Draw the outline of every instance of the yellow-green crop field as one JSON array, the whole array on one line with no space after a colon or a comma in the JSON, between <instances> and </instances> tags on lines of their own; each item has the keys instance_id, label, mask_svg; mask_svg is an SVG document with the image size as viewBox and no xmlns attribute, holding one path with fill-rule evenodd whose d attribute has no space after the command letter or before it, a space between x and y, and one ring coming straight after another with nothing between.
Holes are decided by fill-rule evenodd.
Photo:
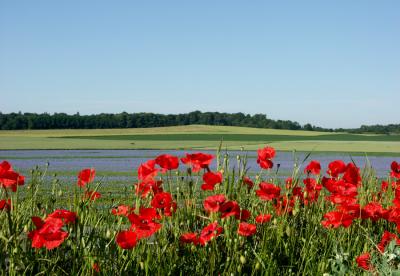
<instances>
[{"instance_id":1,"label":"yellow-green crop field","mask_svg":"<svg viewBox=\"0 0 400 276\"><path fill-rule=\"evenodd\" d=\"M149 128L125 129L52 130L32 130L10 131L0 131L0 150L14 149L200 149L216 149L222 139L224 148L231 149L238 149L253 150L268 144L274 147L278 150L289 151L295 150L302 151L345 152L376 153L400 153L400 135L371 135L306 131L300 131L220 126L191 125L187 126Z\"/></svg>"}]
</instances>

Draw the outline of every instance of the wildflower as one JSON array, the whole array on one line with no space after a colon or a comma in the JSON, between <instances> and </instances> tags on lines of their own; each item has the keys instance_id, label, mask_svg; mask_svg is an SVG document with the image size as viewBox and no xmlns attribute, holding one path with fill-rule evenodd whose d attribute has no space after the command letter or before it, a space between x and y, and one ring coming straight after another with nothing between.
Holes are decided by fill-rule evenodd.
<instances>
[{"instance_id":1,"label":"wildflower","mask_svg":"<svg viewBox=\"0 0 400 276\"><path fill-rule=\"evenodd\" d=\"M271 219L271 215L269 214L262 214L258 215L255 219L256 222L260 224L263 224L269 222Z\"/></svg>"},{"instance_id":2,"label":"wildflower","mask_svg":"<svg viewBox=\"0 0 400 276\"><path fill-rule=\"evenodd\" d=\"M393 234L387 231L384 231L380 242L377 246L380 252L382 253L384 252L387 245L393 240L395 240L397 245L400 245L400 241L399 237L395 234Z\"/></svg>"},{"instance_id":3,"label":"wildflower","mask_svg":"<svg viewBox=\"0 0 400 276\"><path fill-rule=\"evenodd\" d=\"M93 263L92 268L94 272L99 273L100 273L100 267L98 263Z\"/></svg>"},{"instance_id":4,"label":"wildflower","mask_svg":"<svg viewBox=\"0 0 400 276\"><path fill-rule=\"evenodd\" d=\"M181 159L182 163L193 166L192 167L192 171L194 172L198 172L203 168L208 168L212 161L214 157L214 155L202 153L195 153L193 154L186 154L186 157L182 158Z\"/></svg>"},{"instance_id":5,"label":"wildflower","mask_svg":"<svg viewBox=\"0 0 400 276\"><path fill-rule=\"evenodd\" d=\"M346 169L346 165L343 161L339 160L337 160L330 162L328 166L328 170L327 172L330 176L335 178L339 176L337 175L344 173Z\"/></svg>"},{"instance_id":6,"label":"wildflower","mask_svg":"<svg viewBox=\"0 0 400 276\"><path fill-rule=\"evenodd\" d=\"M357 266L367 271L372 270L373 268L371 264L371 255L368 253L364 253L362 254L356 258Z\"/></svg>"},{"instance_id":7,"label":"wildflower","mask_svg":"<svg viewBox=\"0 0 400 276\"><path fill-rule=\"evenodd\" d=\"M136 246L138 239L137 235L135 232L127 230L128 231L122 231L117 234L116 239L117 244L123 249L131 249Z\"/></svg>"},{"instance_id":8,"label":"wildflower","mask_svg":"<svg viewBox=\"0 0 400 276\"><path fill-rule=\"evenodd\" d=\"M116 216L125 216L125 217L132 213L134 210L135 209L131 207L126 205L120 205L117 207L112 209L111 213Z\"/></svg>"},{"instance_id":9,"label":"wildflower","mask_svg":"<svg viewBox=\"0 0 400 276\"><path fill-rule=\"evenodd\" d=\"M361 215L362 219L370 219L374 222L375 222L384 216L383 215L384 210L381 205L381 204L375 202L371 202L364 206L361 210Z\"/></svg>"},{"instance_id":10,"label":"wildflower","mask_svg":"<svg viewBox=\"0 0 400 276\"><path fill-rule=\"evenodd\" d=\"M220 211L220 208L222 204L226 201L226 197L222 194L220 194L216 195L210 196L205 199L203 203L204 209L208 212L216 212Z\"/></svg>"},{"instance_id":11,"label":"wildflower","mask_svg":"<svg viewBox=\"0 0 400 276\"><path fill-rule=\"evenodd\" d=\"M208 172L203 175L203 180L204 182L201 187L202 190L214 190L215 185L221 183L223 180L222 174L219 172L216 173L212 172Z\"/></svg>"},{"instance_id":12,"label":"wildflower","mask_svg":"<svg viewBox=\"0 0 400 276\"><path fill-rule=\"evenodd\" d=\"M247 221L251 216L251 212L248 210L245 209L241 210L242 211L236 213L235 216L236 219L239 220L243 222L243 221Z\"/></svg>"},{"instance_id":13,"label":"wildflower","mask_svg":"<svg viewBox=\"0 0 400 276\"><path fill-rule=\"evenodd\" d=\"M277 186L271 183L261 182L259 185L260 189L256 191L257 196L262 200L271 200L279 197L281 189Z\"/></svg>"},{"instance_id":14,"label":"wildflower","mask_svg":"<svg viewBox=\"0 0 400 276\"><path fill-rule=\"evenodd\" d=\"M44 221L38 217L32 217L32 220L36 227L36 229L28 233L28 237L32 240L32 248L39 248L44 247L50 250L57 247L61 245L68 236L68 232L62 231L61 229L64 224L61 218L49 218Z\"/></svg>"},{"instance_id":15,"label":"wildflower","mask_svg":"<svg viewBox=\"0 0 400 276\"><path fill-rule=\"evenodd\" d=\"M252 189L253 185L254 187L254 182L248 177L247 176L243 178L243 184L246 185L249 190Z\"/></svg>"},{"instance_id":16,"label":"wildflower","mask_svg":"<svg viewBox=\"0 0 400 276\"><path fill-rule=\"evenodd\" d=\"M331 211L333 212L329 212L324 215L325 220L321 222L322 226L326 228L332 227L335 228L342 226L346 228L350 226L352 224L354 217L344 212L338 211Z\"/></svg>"},{"instance_id":17,"label":"wildflower","mask_svg":"<svg viewBox=\"0 0 400 276\"><path fill-rule=\"evenodd\" d=\"M204 246L205 245L211 240L215 237L219 236L222 233L223 229L222 227L218 226L218 222L214 222L203 228L200 234L199 241L200 244Z\"/></svg>"},{"instance_id":18,"label":"wildflower","mask_svg":"<svg viewBox=\"0 0 400 276\"><path fill-rule=\"evenodd\" d=\"M166 192L160 192L162 193L157 193L154 197L151 202L151 206L157 209L159 209L170 208L172 200L172 197L170 193Z\"/></svg>"},{"instance_id":19,"label":"wildflower","mask_svg":"<svg viewBox=\"0 0 400 276\"><path fill-rule=\"evenodd\" d=\"M256 225L247 223L246 222L242 222L239 224L238 233L239 235L247 237L250 236L254 235L256 232Z\"/></svg>"},{"instance_id":20,"label":"wildflower","mask_svg":"<svg viewBox=\"0 0 400 276\"><path fill-rule=\"evenodd\" d=\"M221 218L225 218L231 216L235 216L240 215L240 208L237 202L235 201L227 201L221 205L219 210L221 213Z\"/></svg>"},{"instance_id":21,"label":"wildflower","mask_svg":"<svg viewBox=\"0 0 400 276\"><path fill-rule=\"evenodd\" d=\"M183 234L182 234L180 238L180 242L185 243L192 243L196 245L197 243L198 245L199 240L196 233L185 233Z\"/></svg>"},{"instance_id":22,"label":"wildflower","mask_svg":"<svg viewBox=\"0 0 400 276\"><path fill-rule=\"evenodd\" d=\"M399 163L395 161L394 160L391 164L391 176L395 178L400 179L400 163Z\"/></svg>"},{"instance_id":23,"label":"wildflower","mask_svg":"<svg viewBox=\"0 0 400 276\"><path fill-rule=\"evenodd\" d=\"M162 192L163 192L163 188L161 186L163 182L161 181L156 181L152 179L147 179L137 184L136 185L136 194L140 194L142 198L145 198L151 191L154 195L155 194Z\"/></svg>"},{"instance_id":24,"label":"wildflower","mask_svg":"<svg viewBox=\"0 0 400 276\"><path fill-rule=\"evenodd\" d=\"M0 200L0 211L4 210L7 211L11 210L12 204L11 206L11 201L9 198L8 200L4 199L2 200Z\"/></svg>"},{"instance_id":25,"label":"wildflower","mask_svg":"<svg viewBox=\"0 0 400 276\"><path fill-rule=\"evenodd\" d=\"M258 149L257 153L258 153L257 163L259 164L261 168L265 169L269 169L273 167L273 163L272 160L275 156L275 149L271 147L266 147L262 149Z\"/></svg>"},{"instance_id":26,"label":"wildflower","mask_svg":"<svg viewBox=\"0 0 400 276\"><path fill-rule=\"evenodd\" d=\"M314 160L312 160L306 167L304 170L304 173L310 174L319 175L321 170L321 166L319 162Z\"/></svg>"},{"instance_id":27,"label":"wildflower","mask_svg":"<svg viewBox=\"0 0 400 276\"><path fill-rule=\"evenodd\" d=\"M162 154L155 159L155 163L161 167L164 171L177 169L179 166L179 161L178 157L167 154Z\"/></svg>"},{"instance_id":28,"label":"wildflower","mask_svg":"<svg viewBox=\"0 0 400 276\"><path fill-rule=\"evenodd\" d=\"M159 217L155 208L140 208L139 213L138 215L134 213L128 215L128 219L130 220L131 224L131 230L135 230L137 234L139 239L144 238L150 237L151 236L161 228L161 224L158 223L153 220L160 218Z\"/></svg>"},{"instance_id":29,"label":"wildflower","mask_svg":"<svg viewBox=\"0 0 400 276\"><path fill-rule=\"evenodd\" d=\"M144 181L148 181L153 179L157 174L159 169L155 168L156 162L155 160L149 160L145 163L143 163L139 166L138 171L138 179Z\"/></svg>"},{"instance_id":30,"label":"wildflower","mask_svg":"<svg viewBox=\"0 0 400 276\"><path fill-rule=\"evenodd\" d=\"M87 168L89 169L84 169L79 172L78 176L78 180L77 185L81 187L83 187L94 180L96 173L95 169L91 169Z\"/></svg>"},{"instance_id":31,"label":"wildflower","mask_svg":"<svg viewBox=\"0 0 400 276\"><path fill-rule=\"evenodd\" d=\"M0 186L4 188L10 188L14 193L17 189L17 186L24 185L25 180L24 176L16 172L14 172L10 163L6 161L3 161L0 165Z\"/></svg>"},{"instance_id":32,"label":"wildflower","mask_svg":"<svg viewBox=\"0 0 400 276\"><path fill-rule=\"evenodd\" d=\"M95 191L86 191L85 194L85 198L91 200L89 201L94 201L100 198L101 198L101 194L99 192Z\"/></svg>"},{"instance_id":33,"label":"wildflower","mask_svg":"<svg viewBox=\"0 0 400 276\"><path fill-rule=\"evenodd\" d=\"M77 217L76 213L67 210L61 209L57 209L59 210L56 210L52 213L47 216L46 220L48 220L50 218L57 218L62 220L64 224L74 223L76 221Z\"/></svg>"}]
</instances>

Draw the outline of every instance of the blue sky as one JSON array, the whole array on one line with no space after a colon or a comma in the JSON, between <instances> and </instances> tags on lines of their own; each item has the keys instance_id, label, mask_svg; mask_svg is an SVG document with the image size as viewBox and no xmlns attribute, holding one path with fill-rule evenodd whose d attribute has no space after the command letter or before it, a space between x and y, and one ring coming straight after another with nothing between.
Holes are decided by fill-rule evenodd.
<instances>
[{"instance_id":1,"label":"blue sky","mask_svg":"<svg viewBox=\"0 0 400 276\"><path fill-rule=\"evenodd\" d=\"M356 127L362 124L399 123L400 113L400 1L173 1L38 1L0 1L0 111L4 113L13 112L59 112L88 114L97 113L138 112L181 113L195 110L228 112L265 113L269 118L294 120L303 124L308 122L325 127Z\"/></svg>"}]
</instances>

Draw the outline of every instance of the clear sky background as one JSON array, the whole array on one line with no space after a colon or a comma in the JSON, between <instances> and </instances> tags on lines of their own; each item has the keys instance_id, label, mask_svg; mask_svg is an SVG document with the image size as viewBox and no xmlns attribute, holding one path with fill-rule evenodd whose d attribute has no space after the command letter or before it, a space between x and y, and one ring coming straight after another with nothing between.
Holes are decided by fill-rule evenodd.
<instances>
[{"instance_id":1,"label":"clear sky background","mask_svg":"<svg viewBox=\"0 0 400 276\"><path fill-rule=\"evenodd\" d=\"M375 124L400 123L400 1L368 1L364 0L344 1L102 1L41 1L0 1L0 111L4 113L15 112L61 112L82 114L132 112L179 113L197 110L226 112L263 113L274 119L287 119L327 127L357 127L363 124Z\"/></svg>"}]
</instances>

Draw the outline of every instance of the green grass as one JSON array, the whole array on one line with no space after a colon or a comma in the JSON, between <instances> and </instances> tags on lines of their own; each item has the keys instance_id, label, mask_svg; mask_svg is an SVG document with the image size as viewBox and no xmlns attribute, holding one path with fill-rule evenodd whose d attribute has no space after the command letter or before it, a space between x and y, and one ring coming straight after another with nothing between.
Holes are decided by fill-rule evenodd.
<instances>
[{"instance_id":1,"label":"green grass","mask_svg":"<svg viewBox=\"0 0 400 276\"><path fill-rule=\"evenodd\" d=\"M332 133L304 131L278 130L237 127L215 126L190 125L186 126L134 129L106 129L84 130L34 130L12 131L0 131L0 149L4 150L19 149L194 149L198 150L211 149L216 149L219 141L223 138L225 148L236 150L242 148L246 150L254 150L269 144L273 146L278 150L289 151L295 150L299 151L328 152L350 152L388 154L400 153L400 135L363 135L343 133Z\"/></svg>"}]
</instances>

